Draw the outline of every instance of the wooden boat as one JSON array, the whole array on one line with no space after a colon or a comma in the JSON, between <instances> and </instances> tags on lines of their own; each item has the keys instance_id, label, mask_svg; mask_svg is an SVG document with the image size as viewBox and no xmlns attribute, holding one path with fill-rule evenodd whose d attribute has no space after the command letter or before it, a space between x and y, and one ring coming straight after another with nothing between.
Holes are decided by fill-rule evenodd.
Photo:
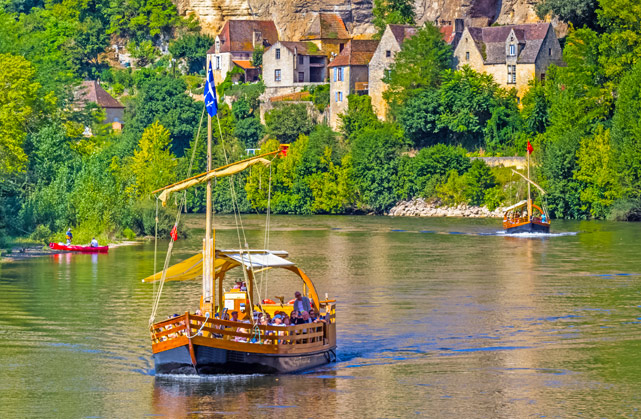
<instances>
[{"instance_id":1,"label":"wooden boat","mask_svg":"<svg viewBox=\"0 0 641 419\"><path fill-rule=\"evenodd\" d=\"M54 250L73 251L77 252L90 253L107 253L110 248L107 246L102 246L94 247L90 246L68 245L60 243L50 243L49 247Z\"/></svg>"},{"instance_id":2,"label":"wooden boat","mask_svg":"<svg viewBox=\"0 0 641 419\"><path fill-rule=\"evenodd\" d=\"M530 179L530 155L533 149L528 140L527 151L527 177L519 172L512 170L512 171L525 179L528 186L528 195L527 199L520 202L505 209L503 221L503 227L506 233L512 234L521 233L549 233L550 227L550 218L546 211L532 202L530 185L534 186L544 195L545 191L537 184Z\"/></svg>"},{"instance_id":3,"label":"wooden boat","mask_svg":"<svg viewBox=\"0 0 641 419\"><path fill-rule=\"evenodd\" d=\"M160 282L149 324L151 343L156 373L172 374L289 373L316 367L336 360L336 333L335 300L329 300L327 296L321 301L311 280L296 264L286 259L289 253L283 251L255 250L219 250L215 248L215 230L212 225L211 180L232 175L256 164L270 165L269 157L286 156L286 144L281 149L211 170L211 119L215 114L215 94L210 101L206 95L205 105L208 112L208 135L207 172L198 175L153 192L164 206L172 193L206 182L207 188L206 224L203 251L170 268L168 263L176 236L175 232L181 208L179 204L176 224L174 228L163 270L143 280L143 282ZM302 289L302 295L308 298L316 313L324 314L324 322L286 326L258 324L254 314L284 312L289 315L294 308L293 303L284 303L285 297L274 297L281 302L257 298L257 273L261 275L261 289L270 282L269 273L286 271L303 283L293 288L291 294ZM201 275L203 283L200 304L196 305L193 301L185 301L185 305L193 310L161 321L155 321L161 291L165 282L193 279ZM225 289L226 274L233 269L239 270L247 287ZM238 321L226 320L225 315L233 311L238 312ZM211 88L205 87L212 95Z\"/></svg>"}]
</instances>

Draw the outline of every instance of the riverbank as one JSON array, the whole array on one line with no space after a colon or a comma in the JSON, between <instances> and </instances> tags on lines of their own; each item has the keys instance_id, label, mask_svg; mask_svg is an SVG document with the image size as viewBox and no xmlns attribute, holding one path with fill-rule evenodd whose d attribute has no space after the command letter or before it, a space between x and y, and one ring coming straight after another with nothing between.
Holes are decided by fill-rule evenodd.
<instances>
[{"instance_id":1,"label":"riverbank","mask_svg":"<svg viewBox=\"0 0 641 419\"><path fill-rule=\"evenodd\" d=\"M8 249L0 249L0 263L26 259L63 253L71 253L68 251L53 250L48 247L49 246L28 244L30 245L15 245ZM143 243L142 239L137 241L130 240L124 240L126 241L112 243L108 244L110 249L125 246L137 245Z\"/></svg>"},{"instance_id":2,"label":"riverbank","mask_svg":"<svg viewBox=\"0 0 641 419\"><path fill-rule=\"evenodd\" d=\"M477 218L502 218L504 210L500 207L491 212L487 207L471 206L464 204L453 206L441 205L437 202L435 203L427 202L422 198L414 198L414 199L397 203L386 215L394 216L439 217L454 217Z\"/></svg>"}]
</instances>

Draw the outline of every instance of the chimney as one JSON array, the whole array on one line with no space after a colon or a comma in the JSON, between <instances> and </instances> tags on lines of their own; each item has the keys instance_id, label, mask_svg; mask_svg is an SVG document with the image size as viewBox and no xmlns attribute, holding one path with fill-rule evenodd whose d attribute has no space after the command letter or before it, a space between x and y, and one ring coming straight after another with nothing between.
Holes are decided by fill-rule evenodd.
<instances>
[{"instance_id":1,"label":"chimney","mask_svg":"<svg viewBox=\"0 0 641 419\"><path fill-rule=\"evenodd\" d=\"M455 19L454 30L455 33L462 33L464 29L464 20L462 19Z\"/></svg>"}]
</instances>

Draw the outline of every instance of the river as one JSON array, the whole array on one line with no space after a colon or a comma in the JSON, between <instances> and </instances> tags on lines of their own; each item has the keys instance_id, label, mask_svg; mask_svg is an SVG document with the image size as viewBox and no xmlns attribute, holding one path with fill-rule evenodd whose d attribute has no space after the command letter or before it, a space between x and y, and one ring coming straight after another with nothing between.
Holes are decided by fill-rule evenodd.
<instances>
[{"instance_id":1,"label":"river","mask_svg":"<svg viewBox=\"0 0 641 419\"><path fill-rule=\"evenodd\" d=\"M140 280L153 272L154 242L111 249L107 255L64 254L0 264L0 417L27 417L87 418L260 416L289 417L454 417L479 418L572 417L641 417L641 224L598 222L553 222L552 236L514 237L497 234L501 220L327 216L272 216L268 247L286 250L314 281L319 293L337 299L338 363L300 374L281 376L157 377L154 373L147 327L154 288ZM166 284L159 312L165 315L197 307L201 285L199 281ZM263 248L265 237L263 216L243 217L248 242L254 248ZM193 255L202 245L202 230L194 229L189 238L175 243L175 261ZM217 229L218 248L237 248L239 241L235 228ZM264 285L264 296L292 295L297 286L284 288L275 282ZM233 224L233 216L215 217L220 225ZM158 265L164 257L166 242L159 247ZM190 216L188 225L199 225L200 217Z\"/></svg>"}]
</instances>

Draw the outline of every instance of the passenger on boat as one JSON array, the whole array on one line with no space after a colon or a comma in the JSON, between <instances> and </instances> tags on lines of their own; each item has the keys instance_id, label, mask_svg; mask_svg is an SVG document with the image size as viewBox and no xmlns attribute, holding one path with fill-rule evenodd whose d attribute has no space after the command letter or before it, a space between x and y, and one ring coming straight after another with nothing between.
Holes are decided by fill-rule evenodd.
<instances>
[{"instance_id":1,"label":"passenger on boat","mask_svg":"<svg viewBox=\"0 0 641 419\"><path fill-rule=\"evenodd\" d=\"M311 306L309 298L302 296L302 295L299 291L295 291L295 299L293 305L293 309L298 312L309 311L311 308Z\"/></svg>"},{"instance_id":2,"label":"passenger on boat","mask_svg":"<svg viewBox=\"0 0 641 419\"><path fill-rule=\"evenodd\" d=\"M238 311L232 311L231 314L231 321L237 322L239 321L238 316Z\"/></svg>"},{"instance_id":3,"label":"passenger on boat","mask_svg":"<svg viewBox=\"0 0 641 419\"><path fill-rule=\"evenodd\" d=\"M309 313L309 316L312 323L325 323L325 322L324 318L317 316L317 315L314 309L312 308Z\"/></svg>"},{"instance_id":4,"label":"passenger on boat","mask_svg":"<svg viewBox=\"0 0 641 419\"><path fill-rule=\"evenodd\" d=\"M233 289L237 289L240 290L242 286L242 281L238 280L240 281L236 281L234 286Z\"/></svg>"},{"instance_id":5,"label":"passenger on boat","mask_svg":"<svg viewBox=\"0 0 641 419\"><path fill-rule=\"evenodd\" d=\"M71 240L72 242L73 235L71 231L73 229L69 228L68 229L66 233L66 243L67 245L71 245Z\"/></svg>"},{"instance_id":6,"label":"passenger on boat","mask_svg":"<svg viewBox=\"0 0 641 419\"><path fill-rule=\"evenodd\" d=\"M96 248L94 247L99 247L99 244L95 237L93 237L91 242L90 245L90 246Z\"/></svg>"},{"instance_id":7,"label":"passenger on boat","mask_svg":"<svg viewBox=\"0 0 641 419\"><path fill-rule=\"evenodd\" d=\"M541 217L541 221L542 223L546 223L547 222L547 218L544 212Z\"/></svg>"}]
</instances>

